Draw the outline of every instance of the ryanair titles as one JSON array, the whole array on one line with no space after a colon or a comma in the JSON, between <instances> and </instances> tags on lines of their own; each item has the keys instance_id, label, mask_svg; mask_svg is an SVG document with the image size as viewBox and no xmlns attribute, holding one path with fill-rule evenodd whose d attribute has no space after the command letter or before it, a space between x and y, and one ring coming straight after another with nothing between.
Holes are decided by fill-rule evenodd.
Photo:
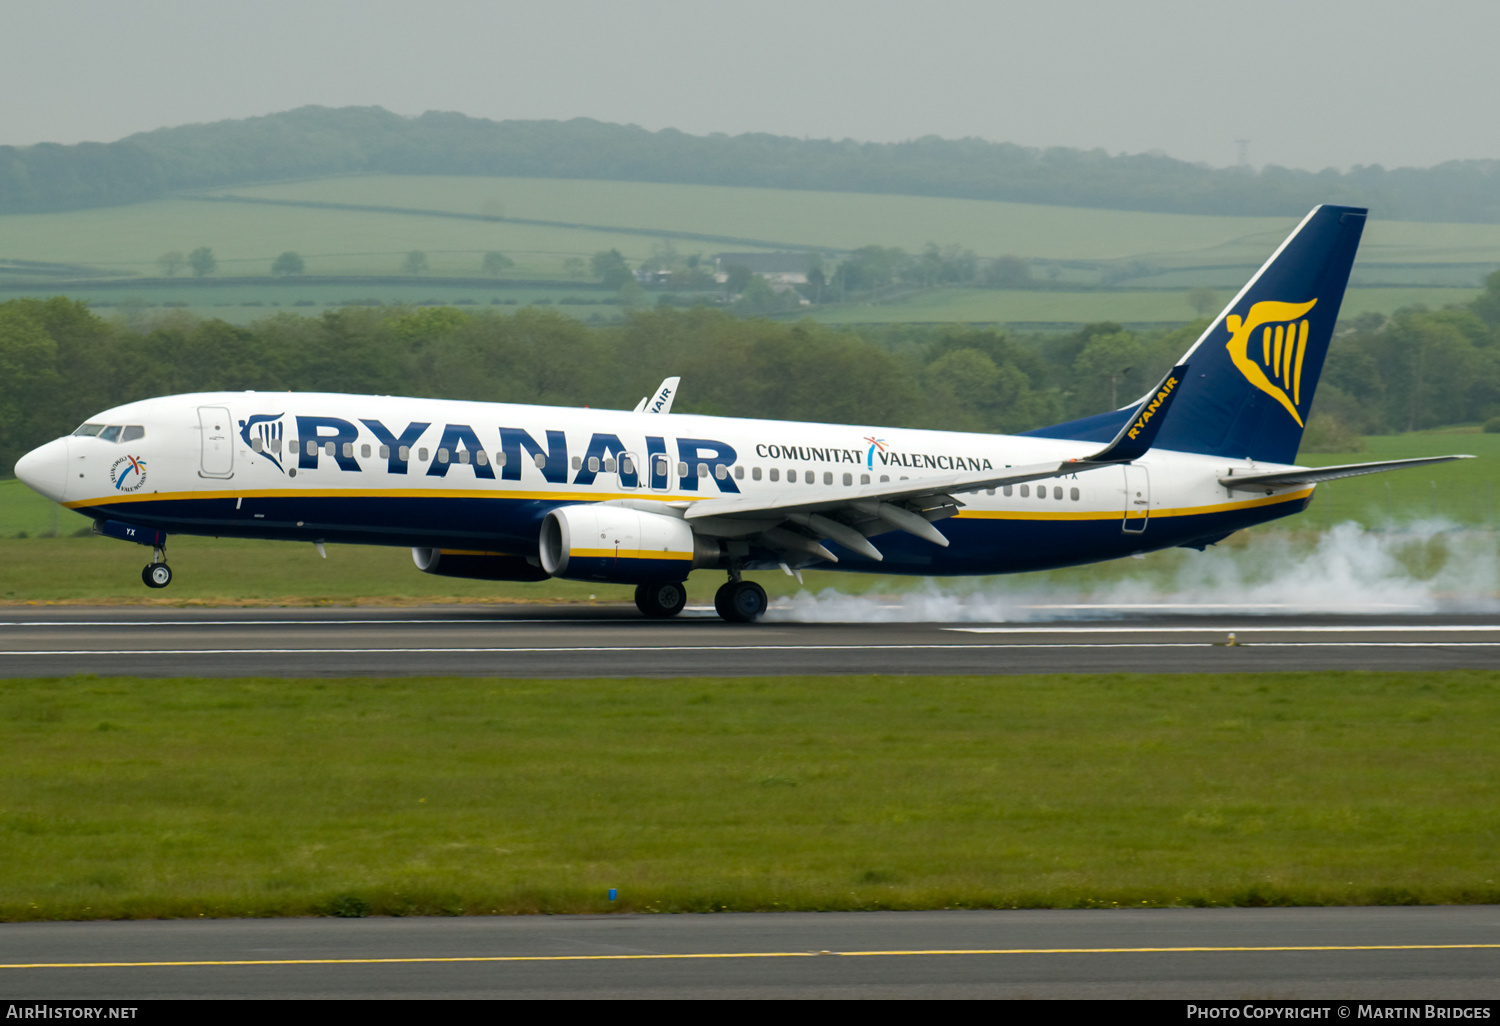
<instances>
[{"instance_id":1,"label":"ryanair titles","mask_svg":"<svg viewBox=\"0 0 1500 1026\"><path fill-rule=\"evenodd\" d=\"M1178 385L1178 381L1175 375L1167 378L1150 401L1146 403L1142 412L1132 424L1127 433L1129 438L1135 439L1155 415Z\"/></svg>"},{"instance_id":2,"label":"ryanair titles","mask_svg":"<svg viewBox=\"0 0 1500 1026\"><path fill-rule=\"evenodd\" d=\"M873 445L868 452L844 448L770 444L762 443L755 446L756 455L765 459L784 459L814 462L864 464L871 469L877 466L913 469L936 469L960 471L980 471L994 469L989 459L947 454L917 453L904 453L893 451L878 451Z\"/></svg>"}]
</instances>

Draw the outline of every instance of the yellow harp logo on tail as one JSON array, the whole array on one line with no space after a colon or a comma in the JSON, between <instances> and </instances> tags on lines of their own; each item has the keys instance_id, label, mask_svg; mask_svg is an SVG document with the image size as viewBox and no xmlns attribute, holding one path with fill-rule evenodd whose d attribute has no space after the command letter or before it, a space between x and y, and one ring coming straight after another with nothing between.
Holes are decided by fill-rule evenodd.
<instances>
[{"instance_id":1,"label":"yellow harp logo on tail","mask_svg":"<svg viewBox=\"0 0 1500 1026\"><path fill-rule=\"evenodd\" d=\"M1255 303L1243 319L1238 315L1228 315L1225 323L1231 334L1227 349L1235 365L1252 385L1280 402L1301 427L1305 426L1299 412L1301 375L1308 342L1309 322L1303 317L1317 304L1317 298L1300 304L1266 301Z\"/></svg>"}]
</instances>

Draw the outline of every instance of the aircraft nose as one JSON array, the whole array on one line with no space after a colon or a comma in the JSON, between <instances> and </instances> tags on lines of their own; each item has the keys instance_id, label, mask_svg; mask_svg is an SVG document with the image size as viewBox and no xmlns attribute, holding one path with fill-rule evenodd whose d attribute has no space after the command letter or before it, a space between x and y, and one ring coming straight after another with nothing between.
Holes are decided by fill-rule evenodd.
<instances>
[{"instance_id":1,"label":"aircraft nose","mask_svg":"<svg viewBox=\"0 0 1500 1026\"><path fill-rule=\"evenodd\" d=\"M35 449L21 457L15 467L16 477L32 489L56 502L63 501L66 485L68 465L68 438L59 438Z\"/></svg>"}]
</instances>

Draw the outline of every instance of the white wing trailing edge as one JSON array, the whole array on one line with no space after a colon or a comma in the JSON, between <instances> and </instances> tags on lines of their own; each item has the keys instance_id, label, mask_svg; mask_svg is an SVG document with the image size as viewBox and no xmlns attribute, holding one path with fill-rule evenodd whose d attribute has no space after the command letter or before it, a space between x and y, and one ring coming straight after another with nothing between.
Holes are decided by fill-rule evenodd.
<instances>
[{"instance_id":1,"label":"white wing trailing edge","mask_svg":"<svg viewBox=\"0 0 1500 1026\"><path fill-rule=\"evenodd\" d=\"M1318 468L1301 468L1289 471L1240 475L1233 472L1218 479L1226 489L1267 489L1303 485L1395 470L1442 463L1475 457L1471 455L1448 455L1444 456L1340 465Z\"/></svg>"}]
</instances>

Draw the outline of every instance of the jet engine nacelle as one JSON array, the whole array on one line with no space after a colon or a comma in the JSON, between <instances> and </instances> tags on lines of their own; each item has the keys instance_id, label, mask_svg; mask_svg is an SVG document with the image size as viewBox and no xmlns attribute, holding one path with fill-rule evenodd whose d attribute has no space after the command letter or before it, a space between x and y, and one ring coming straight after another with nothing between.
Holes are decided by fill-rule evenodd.
<instances>
[{"instance_id":1,"label":"jet engine nacelle","mask_svg":"<svg viewBox=\"0 0 1500 1026\"><path fill-rule=\"evenodd\" d=\"M559 507L548 512L539 534L541 567L555 577L625 583L639 583L684 580L691 569L718 565L721 557L718 540L698 537L684 520L667 515L599 504L582 504Z\"/></svg>"},{"instance_id":2,"label":"jet engine nacelle","mask_svg":"<svg viewBox=\"0 0 1500 1026\"><path fill-rule=\"evenodd\" d=\"M541 568L528 561L525 556L511 554L427 548L412 548L413 563L423 572L440 576L497 581L511 581L534 582L548 579L549 575Z\"/></svg>"}]
</instances>

